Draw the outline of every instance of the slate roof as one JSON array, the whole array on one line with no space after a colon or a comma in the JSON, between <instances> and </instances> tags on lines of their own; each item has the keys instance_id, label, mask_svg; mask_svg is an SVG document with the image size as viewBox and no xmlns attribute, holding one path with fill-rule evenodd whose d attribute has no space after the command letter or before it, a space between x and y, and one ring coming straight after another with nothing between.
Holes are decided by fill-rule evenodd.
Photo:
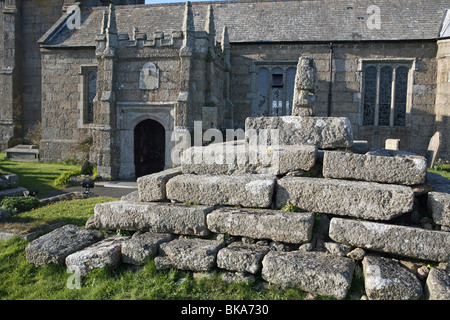
<instances>
[{"instance_id":1,"label":"slate roof","mask_svg":"<svg viewBox=\"0 0 450 320\"><path fill-rule=\"evenodd\" d=\"M248 42L311 41L396 40L409 40L438 39L442 27L446 10L450 8L450 0L331 0L269 1L240 0L232 1L192 2L196 30L203 30L209 4L213 5L216 31L219 40L223 25L228 25L230 42L235 43ZM118 32L132 34L134 27L138 27L140 32L146 32L150 38L155 31L162 31L166 34L181 30L183 21L185 3L180 2L175 4L115 6ZM57 35L53 37L44 36L45 44L61 46L95 46L95 37L100 31L104 7L96 7L82 11L82 26L80 30L60 29ZM380 7L381 29L371 29L366 25L371 14L366 11L371 4Z\"/></svg>"}]
</instances>

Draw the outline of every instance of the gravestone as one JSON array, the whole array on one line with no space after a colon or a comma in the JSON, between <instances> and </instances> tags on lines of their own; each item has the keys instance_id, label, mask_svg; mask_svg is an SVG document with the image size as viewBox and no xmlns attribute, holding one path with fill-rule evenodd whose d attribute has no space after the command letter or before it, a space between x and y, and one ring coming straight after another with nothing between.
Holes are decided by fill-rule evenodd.
<instances>
[{"instance_id":1,"label":"gravestone","mask_svg":"<svg viewBox=\"0 0 450 320\"><path fill-rule=\"evenodd\" d=\"M23 161L28 162L39 161L39 151L38 146L34 145L18 145L14 147L6 150L5 149L6 154L6 158L7 160L18 161Z\"/></svg>"},{"instance_id":2,"label":"gravestone","mask_svg":"<svg viewBox=\"0 0 450 320\"><path fill-rule=\"evenodd\" d=\"M385 144L385 149L390 150L400 150L400 139L386 139Z\"/></svg>"},{"instance_id":3,"label":"gravestone","mask_svg":"<svg viewBox=\"0 0 450 320\"><path fill-rule=\"evenodd\" d=\"M430 168L432 167L436 159L437 155L438 154L442 139L441 133L439 131L434 134L430 140L427 150L426 155L429 169Z\"/></svg>"}]
</instances>

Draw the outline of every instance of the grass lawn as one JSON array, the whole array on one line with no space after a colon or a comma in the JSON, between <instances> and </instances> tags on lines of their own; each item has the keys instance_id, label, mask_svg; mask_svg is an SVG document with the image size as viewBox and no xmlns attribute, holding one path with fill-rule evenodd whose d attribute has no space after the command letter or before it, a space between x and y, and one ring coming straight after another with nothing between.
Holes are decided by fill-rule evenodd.
<instances>
[{"instance_id":1,"label":"grass lawn","mask_svg":"<svg viewBox=\"0 0 450 320\"><path fill-rule=\"evenodd\" d=\"M442 169L443 170L438 170L430 169L427 171L437 173L448 179L450 179L450 164L443 164Z\"/></svg>"},{"instance_id":2,"label":"grass lawn","mask_svg":"<svg viewBox=\"0 0 450 320\"><path fill-rule=\"evenodd\" d=\"M149 259L143 267L137 267L124 264L114 269L97 269L82 279L80 289L69 289L72 274L67 273L65 266L58 265L50 265L38 268L26 261L25 250L28 241L16 237L7 241L0 241L0 300L139 300L144 299L159 300L190 299L209 300L302 300L306 297L302 290L294 289L280 290L270 286L257 289L254 283L226 284L215 271L209 277L196 277L193 273L173 269L167 270L156 270L153 259ZM64 201L18 214L6 221L0 221L0 229L10 229L24 232L49 224L60 221L82 226L93 213L95 204L101 202L114 201L118 199L99 197L81 200ZM43 194L56 189L52 182L64 171L77 170L78 166L55 163L28 163L5 161L4 156L0 154L0 170L18 174L20 185L30 189L39 188ZM364 286L361 268L356 268L349 294L364 295ZM450 178L450 164L445 164L442 171L429 170ZM326 297L318 297L318 299L329 299Z\"/></svg>"},{"instance_id":3,"label":"grass lawn","mask_svg":"<svg viewBox=\"0 0 450 320\"><path fill-rule=\"evenodd\" d=\"M50 265L38 268L26 261L25 248L29 242L16 237L7 241L0 241L0 299L5 300L103 300L120 299L124 300L147 299L153 299L166 300L179 299L189 300L193 299L210 300L214 299L225 300L235 299L258 300L295 300L304 298L304 293L297 289L279 290L270 286L256 291L254 283L228 284L222 281L218 274L214 273L210 277L194 278L193 273L173 269L167 270L156 270L153 259L149 259L143 267L137 267L124 264L116 269L98 269L93 271L87 276L83 278L79 289L70 289L68 285L71 274L66 272L66 267L59 265ZM81 200L64 201L19 214L13 219L25 221L43 221L50 222L61 221L83 226L88 218L93 214L93 210L96 203L118 200L110 198L90 198Z\"/></svg>"},{"instance_id":4,"label":"grass lawn","mask_svg":"<svg viewBox=\"0 0 450 320\"><path fill-rule=\"evenodd\" d=\"M62 172L75 170L79 170L82 168L78 165L60 163L25 162L20 162L5 160L6 153L0 153L0 172L7 173L13 173L19 175L19 185L29 190L38 189L39 191L38 196L41 197L51 192L62 188L54 185L54 180L59 177Z\"/></svg>"}]
</instances>

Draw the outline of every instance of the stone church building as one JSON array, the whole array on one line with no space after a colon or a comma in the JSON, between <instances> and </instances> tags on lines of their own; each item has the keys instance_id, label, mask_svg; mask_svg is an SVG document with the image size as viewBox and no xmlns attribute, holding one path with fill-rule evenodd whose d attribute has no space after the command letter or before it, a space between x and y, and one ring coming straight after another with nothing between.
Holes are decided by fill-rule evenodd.
<instances>
[{"instance_id":1,"label":"stone church building","mask_svg":"<svg viewBox=\"0 0 450 320\"><path fill-rule=\"evenodd\" d=\"M40 160L49 161L77 157L77 145L92 136L90 160L96 163L100 175L113 178L130 179L173 166L171 152L176 142L171 138L174 132L187 129L192 131L197 120L203 129L216 128L221 130L244 128L245 117L290 115L297 61L300 56L313 56L317 66L319 83L314 114L318 116L348 117L352 125L355 140L368 140L370 147L384 147L385 139L400 139L400 149L424 155L431 137L439 130L443 136L439 156L450 160L450 0L338 0L262 1L247 0L145 5L143 0L116 0L112 6L108 0L0 0L0 112L0 144L3 149L18 143L27 132L41 125Z\"/></svg>"}]
</instances>

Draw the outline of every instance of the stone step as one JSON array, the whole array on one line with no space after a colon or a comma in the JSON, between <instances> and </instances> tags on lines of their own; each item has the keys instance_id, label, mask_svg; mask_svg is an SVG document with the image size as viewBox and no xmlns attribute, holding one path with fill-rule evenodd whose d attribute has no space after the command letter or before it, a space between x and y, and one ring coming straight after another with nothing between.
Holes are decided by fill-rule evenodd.
<instances>
[{"instance_id":1,"label":"stone step","mask_svg":"<svg viewBox=\"0 0 450 320\"><path fill-rule=\"evenodd\" d=\"M338 299L344 299L346 296L352 281L355 264L350 258L340 257L320 252L304 252L300 251L280 252L270 251L264 258L262 262L262 277L270 283L284 287L295 287L307 292L334 297Z\"/></svg>"},{"instance_id":2,"label":"stone step","mask_svg":"<svg viewBox=\"0 0 450 320\"><path fill-rule=\"evenodd\" d=\"M166 200L166 185L168 180L177 175L181 174L181 167L176 167L152 174L143 176L137 179L138 193L140 201L147 202Z\"/></svg>"},{"instance_id":3,"label":"stone step","mask_svg":"<svg viewBox=\"0 0 450 320\"><path fill-rule=\"evenodd\" d=\"M364 276L365 290L367 296L369 300L419 300L423 293L422 285L418 278L404 267L403 267L396 261L386 258L372 255L364 256L362 263Z\"/></svg>"},{"instance_id":4,"label":"stone step","mask_svg":"<svg viewBox=\"0 0 450 320\"><path fill-rule=\"evenodd\" d=\"M235 144L227 143L223 143L200 147L192 147L186 150L183 154L181 167L184 174L242 174L247 173L280 175L299 170L308 171L312 169L315 164L317 156L317 147L312 145L273 146L261 145L263 146L251 145L244 143Z\"/></svg>"},{"instance_id":5,"label":"stone step","mask_svg":"<svg viewBox=\"0 0 450 320\"><path fill-rule=\"evenodd\" d=\"M73 253L66 257L65 261L68 271L79 272L79 276L85 276L91 271L95 269L107 267L114 267L118 265L122 262L121 249L123 242L129 238L127 237L111 237L98 242L77 252Z\"/></svg>"},{"instance_id":6,"label":"stone step","mask_svg":"<svg viewBox=\"0 0 450 320\"><path fill-rule=\"evenodd\" d=\"M275 241L300 244L308 242L311 240L314 221L314 214L305 212L287 212L279 210L249 209L240 209L225 207L212 211L207 217L207 225L210 230L216 233L222 233L237 236L243 236L255 239L269 239Z\"/></svg>"},{"instance_id":7,"label":"stone step","mask_svg":"<svg viewBox=\"0 0 450 320\"><path fill-rule=\"evenodd\" d=\"M333 214L373 220L388 220L396 217L404 213L412 211L414 200L414 194L411 188L406 186L376 183L372 182L351 181L332 179L300 177L284 177L277 181L276 196L276 207L281 208L286 205L291 204L307 211Z\"/></svg>"},{"instance_id":8,"label":"stone step","mask_svg":"<svg viewBox=\"0 0 450 320\"><path fill-rule=\"evenodd\" d=\"M34 240L27 245L25 249L27 261L37 266L41 266L47 264L63 264L67 256L75 252L83 249L103 239L102 233L96 230L89 230L73 225L65 225L46 234Z\"/></svg>"},{"instance_id":9,"label":"stone step","mask_svg":"<svg viewBox=\"0 0 450 320\"><path fill-rule=\"evenodd\" d=\"M401 256L431 261L446 262L450 260L450 232L434 231L411 227L364 221L339 218L333 218L330 222L329 235L332 240L342 243L375 251L393 254Z\"/></svg>"},{"instance_id":10,"label":"stone step","mask_svg":"<svg viewBox=\"0 0 450 320\"><path fill-rule=\"evenodd\" d=\"M270 175L249 174L231 175L203 175L183 174L175 177L169 180L166 186L168 199L180 202L192 202L207 205L240 205L244 207L258 207L262 208L269 207L272 202L272 198L276 182L276 176Z\"/></svg>"},{"instance_id":11,"label":"stone step","mask_svg":"<svg viewBox=\"0 0 450 320\"><path fill-rule=\"evenodd\" d=\"M438 192L433 191L428 193L428 207L432 214L433 219L435 223L443 226L450 227L450 193Z\"/></svg>"},{"instance_id":12,"label":"stone step","mask_svg":"<svg viewBox=\"0 0 450 320\"><path fill-rule=\"evenodd\" d=\"M134 231L151 230L155 232L202 236L208 235L209 231L206 225L206 215L213 210L213 207L198 205L188 205L157 202L150 203L138 202L117 201L107 203L97 204L94 209L94 215L87 220L85 228L92 229L129 230Z\"/></svg>"},{"instance_id":13,"label":"stone step","mask_svg":"<svg viewBox=\"0 0 450 320\"><path fill-rule=\"evenodd\" d=\"M157 269L164 269L173 267L181 270L202 271L207 271L213 269L216 265L217 252L226 245L225 242L221 241L202 239L177 239L172 241L160 244L160 254L155 259L155 265Z\"/></svg>"},{"instance_id":14,"label":"stone step","mask_svg":"<svg viewBox=\"0 0 450 320\"><path fill-rule=\"evenodd\" d=\"M239 272L247 272L252 274L256 274L260 272L262 267L262 261L265 255L270 251L270 247L266 245L252 244L245 244L241 242L233 242L228 246L220 250L217 255L217 267L227 270Z\"/></svg>"},{"instance_id":15,"label":"stone step","mask_svg":"<svg viewBox=\"0 0 450 320\"><path fill-rule=\"evenodd\" d=\"M426 281L425 289L425 293L426 299L431 300L450 300L450 271L447 267L447 270L443 269L436 268L432 268L430 271Z\"/></svg>"},{"instance_id":16,"label":"stone step","mask_svg":"<svg viewBox=\"0 0 450 320\"><path fill-rule=\"evenodd\" d=\"M323 176L327 178L344 179L354 179L372 182L388 183L408 185L424 184L427 176L427 161L425 157L408 155L400 156L381 156L366 154L358 154L345 152L331 151L324 152L323 167Z\"/></svg>"},{"instance_id":17,"label":"stone step","mask_svg":"<svg viewBox=\"0 0 450 320\"><path fill-rule=\"evenodd\" d=\"M351 124L348 118L342 117L316 117L294 116L279 116L275 117L247 117L245 123L245 142L256 145L256 138L259 144L269 145L273 144L284 145L315 145L320 149L327 149L351 147L353 140L353 136Z\"/></svg>"},{"instance_id":18,"label":"stone step","mask_svg":"<svg viewBox=\"0 0 450 320\"><path fill-rule=\"evenodd\" d=\"M130 239L122 243L122 261L125 263L137 265L143 265L146 259L150 258L154 258L158 252L160 244L166 242L173 240L176 237L172 234L164 233L160 233L146 232L136 231Z\"/></svg>"}]
</instances>

